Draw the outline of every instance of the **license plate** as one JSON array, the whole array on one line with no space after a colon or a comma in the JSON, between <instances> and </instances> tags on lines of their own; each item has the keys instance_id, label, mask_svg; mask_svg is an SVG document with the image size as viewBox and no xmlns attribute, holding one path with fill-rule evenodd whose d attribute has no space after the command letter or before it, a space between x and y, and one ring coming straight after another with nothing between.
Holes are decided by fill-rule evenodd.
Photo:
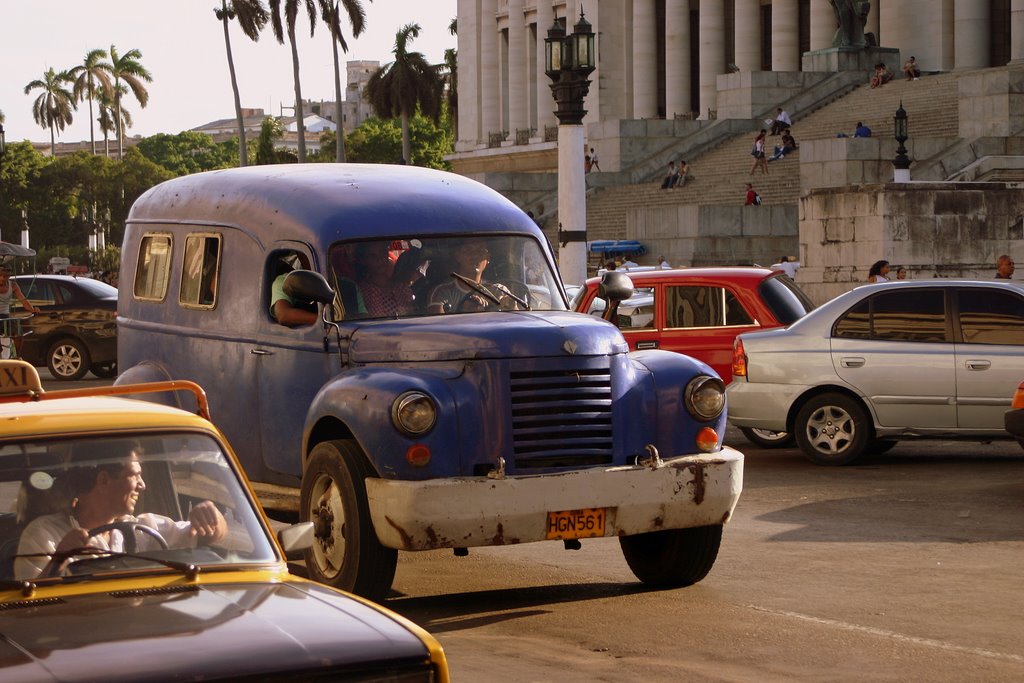
<instances>
[{"instance_id":1,"label":"license plate","mask_svg":"<svg viewBox=\"0 0 1024 683\"><path fill-rule=\"evenodd\" d=\"M574 539L605 536L605 529L606 509L601 507L596 509L583 509L563 511L548 512L546 539Z\"/></svg>"}]
</instances>

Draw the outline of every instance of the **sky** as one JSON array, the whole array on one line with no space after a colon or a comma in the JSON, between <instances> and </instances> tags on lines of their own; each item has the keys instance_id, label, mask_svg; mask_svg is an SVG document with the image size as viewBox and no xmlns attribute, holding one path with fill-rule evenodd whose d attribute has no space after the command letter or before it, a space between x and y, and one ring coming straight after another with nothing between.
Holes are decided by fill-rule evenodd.
<instances>
[{"instance_id":1,"label":"sky","mask_svg":"<svg viewBox=\"0 0 1024 683\"><path fill-rule=\"evenodd\" d=\"M141 63L153 76L146 109L129 95L125 105L135 122L125 135L175 134L215 120L234 117L234 107L222 28L213 11L221 0L0 0L3 34L0 44L0 102L7 143L26 140L49 143L50 133L32 118L32 104L41 91L24 94L26 84L41 79L50 66L59 71L80 64L91 49L116 47L120 55L133 48L142 51ZM363 0L367 26L360 38L352 39L349 26L342 24L350 52L339 52L339 61L376 60L384 64L391 61L395 35L406 23L420 24L420 36L409 43L407 49L423 53L431 63L442 62L445 49L456 47L456 37L447 32L449 23L456 15L456 0ZM294 105L291 56L286 36L284 46L275 40L269 23L256 43L250 41L232 21L231 42L242 107L263 108L267 114L281 115L280 105ZM310 38L308 18L303 10L297 21L301 91L304 100L334 100L334 88L331 41L318 18L315 37ZM58 142L89 140L88 101L79 103L74 122L56 137ZM345 85L345 72L342 66L342 89ZM103 139L97 127L96 139Z\"/></svg>"}]
</instances>

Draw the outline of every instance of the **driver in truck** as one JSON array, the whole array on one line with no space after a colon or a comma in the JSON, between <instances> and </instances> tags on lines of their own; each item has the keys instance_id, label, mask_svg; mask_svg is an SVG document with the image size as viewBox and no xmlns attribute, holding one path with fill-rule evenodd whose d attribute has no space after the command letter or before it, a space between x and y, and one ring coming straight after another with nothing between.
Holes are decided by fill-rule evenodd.
<instances>
[{"instance_id":1,"label":"driver in truck","mask_svg":"<svg viewBox=\"0 0 1024 683\"><path fill-rule=\"evenodd\" d=\"M73 466L67 473L66 495L69 503L64 510L39 517L28 524L20 538L15 565L16 578L23 580L59 575L76 554L87 555L82 549L88 547L97 551L123 552L136 544L126 541L124 534L141 530L140 549L157 547L156 537L162 538L169 547L185 547L195 542L207 545L218 543L227 535L227 522L215 504L208 500L191 507L187 521L177 522L165 516L149 513L133 516L140 495L146 488L139 459L139 447L135 442L125 439L114 441L95 441L76 444L71 457Z\"/></svg>"},{"instance_id":2,"label":"driver in truck","mask_svg":"<svg viewBox=\"0 0 1024 683\"><path fill-rule=\"evenodd\" d=\"M493 307L499 310L516 310L527 307L526 302L513 295L504 284L483 281L483 276L491 260L491 254L485 241L478 239L470 239L458 244L453 253L455 270L451 274L452 281L437 286L431 294L427 312L434 314L483 311Z\"/></svg>"}]
</instances>

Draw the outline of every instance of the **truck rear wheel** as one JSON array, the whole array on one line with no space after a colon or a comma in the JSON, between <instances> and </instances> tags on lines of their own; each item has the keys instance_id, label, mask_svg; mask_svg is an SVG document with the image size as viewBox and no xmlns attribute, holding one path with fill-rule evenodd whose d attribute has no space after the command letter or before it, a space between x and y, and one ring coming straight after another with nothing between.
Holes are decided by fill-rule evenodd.
<instances>
[{"instance_id":1,"label":"truck rear wheel","mask_svg":"<svg viewBox=\"0 0 1024 683\"><path fill-rule=\"evenodd\" d=\"M671 588L691 585L700 581L707 575L716 561L723 529L722 524L700 527L651 532L619 538L624 557L635 576L644 583L659 588Z\"/></svg>"},{"instance_id":2,"label":"truck rear wheel","mask_svg":"<svg viewBox=\"0 0 1024 683\"><path fill-rule=\"evenodd\" d=\"M315 538L313 545L305 554L306 566L310 579L375 600L385 598L393 582L397 561L397 550L385 547L378 540L371 521L364 480L375 475L357 444L349 439L319 443L314 447L303 476L300 495L300 516L303 521L313 521Z\"/></svg>"}]
</instances>

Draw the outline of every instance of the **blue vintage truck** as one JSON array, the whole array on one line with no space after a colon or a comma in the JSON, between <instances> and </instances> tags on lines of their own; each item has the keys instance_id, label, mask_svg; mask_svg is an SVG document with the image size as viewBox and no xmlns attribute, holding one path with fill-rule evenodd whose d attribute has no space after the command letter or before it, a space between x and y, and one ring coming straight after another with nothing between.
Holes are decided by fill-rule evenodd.
<instances>
[{"instance_id":1,"label":"blue vintage truck","mask_svg":"<svg viewBox=\"0 0 1024 683\"><path fill-rule=\"evenodd\" d=\"M310 576L333 586L378 599L391 588L399 550L453 549L553 540L577 549L581 539L615 535L635 576L653 586L683 586L703 579L715 562L722 533L741 493L743 455L721 444L726 424L724 385L709 367L686 356L654 350L631 353L615 325L570 311L551 248L534 222L503 196L468 178L429 169L388 165L312 164L231 169L178 178L154 187L137 200L128 217L123 245L118 308L120 382L174 379L194 380L207 389L216 422L232 442L251 481L300 487L300 519L315 522L316 542L305 558ZM612 273L603 288L611 304L633 292L627 277Z\"/></svg>"}]
</instances>

